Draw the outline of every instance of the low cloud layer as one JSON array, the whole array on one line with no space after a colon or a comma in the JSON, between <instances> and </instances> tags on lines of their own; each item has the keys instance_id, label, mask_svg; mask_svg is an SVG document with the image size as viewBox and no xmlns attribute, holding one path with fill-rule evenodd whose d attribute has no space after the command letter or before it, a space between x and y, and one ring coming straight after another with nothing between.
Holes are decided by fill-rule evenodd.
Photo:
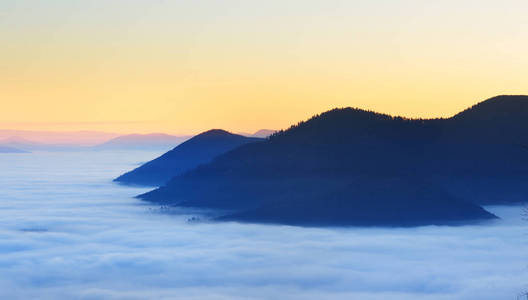
<instances>
[{"instance_id":1,"label":"low cloud layer","mask_svg":"<svg viewBox=\"0 0 528 300\"><path fill-rule=\"evenodd\" d=\"M335 229L304 228L284 226L245 225L234 223L187 223L188 215L168 214L130 197L146 190L113 185L110 180L121 172L156 155L148 152L96 153L34 153L30 155L0 155L1 174L0 179L0 299L45 299L56 298L79 299L388 299L513 299L528 287L528 223L523 221L520 207L491 207L491 211L501 216L503 220L481 225L457 227L427 227L400 229L365 228Z\"/></svg>"}]
</instances>

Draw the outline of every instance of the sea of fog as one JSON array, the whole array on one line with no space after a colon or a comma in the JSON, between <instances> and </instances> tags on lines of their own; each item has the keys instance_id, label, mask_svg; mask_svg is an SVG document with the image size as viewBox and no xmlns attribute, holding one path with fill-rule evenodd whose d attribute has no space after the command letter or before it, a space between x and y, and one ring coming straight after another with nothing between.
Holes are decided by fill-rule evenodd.
<instances>
[{"instance_id":1,"label":"sea of fog","mask_svg":"<svg viewBox=\"0 0 528 300\"><path fill-rule=\"evenodd\" d=\"M131 197L148 189L121 186L111 183L112 178L160 154L151 152L43 152L27 154L0 154L0 299L303 299L515 299L524 290L528 290L528 222L523 220L521 207L490 207L502 220L478 226L444 227L433 226L400 229L366 228L306 228L283 226L187 222L189 215L170 214Z\"/></svg>"}]
</instances>

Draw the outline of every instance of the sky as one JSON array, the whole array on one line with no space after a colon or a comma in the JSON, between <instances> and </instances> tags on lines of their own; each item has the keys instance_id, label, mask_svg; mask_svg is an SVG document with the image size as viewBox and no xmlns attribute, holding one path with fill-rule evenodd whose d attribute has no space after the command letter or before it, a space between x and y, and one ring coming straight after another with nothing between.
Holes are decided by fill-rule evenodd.
<instances>
[{"instance_id":1,"label":"sky","mask_svg":"<svg viewBox=\"0 0 528 300\"><path fill-rule=\"evenodd\" d=\"M165 132L175 134L190 134L213 128L250 132L263 128L280 129L334 107L350 106L410 117L447 117L482 100L501 94L528 94L528 38L527 1L463 0L427 1L420 0L334 1L292 0L245 1L85 0L0 0L0 128L9 129L65 131L90 130L124 133Z\"/></svg>"}]
</instances>

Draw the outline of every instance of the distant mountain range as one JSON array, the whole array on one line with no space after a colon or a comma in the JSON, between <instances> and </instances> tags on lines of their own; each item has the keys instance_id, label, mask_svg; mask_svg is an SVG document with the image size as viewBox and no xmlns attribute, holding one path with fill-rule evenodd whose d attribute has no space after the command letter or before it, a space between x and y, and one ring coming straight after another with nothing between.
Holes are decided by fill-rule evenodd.
<instances>
[{"instance_id":1,"label":"distant mountain range","mask_svg":"<svg viewBox=\"0 0 528 300\"><path fill-rule=\"evenodd\" d=\"M6 139L0 140L0 146L17 148L27 151L90 151L95 150L99 151L106 150L154 150L161 151L170 149L188 139L190 136L175 136L164 134L132 134L117 137L103 143L93 146L86 146L75 144L57 144L37 142L19 137L11 137Z\"/></svg>"},{"instance_id":2,"label":"distant mountain range","mask_svg":"<svg viewBox=\"0 0 528 300\"><path fill-rule=\"evenodd\" d=\"M49 145L65 145L88 146L96 145L109 140L110 139L119 136L119 134L113 133L93 131L72 131L68 132L48 131L12 130L14 129L0 129L0 140L13 139L18 139L26 141L31 141L31 143L35 143Z\"/></svg>"},{"instance_id":3,"label":"distant mountain range","mask_svg":"<svg viewBox=\"0 0 528 300\"><path fill-rule=\"evenodd\" d=\"M261 129L256 132L251 134L242 132L238 134L243 135L249 137L266 138L276 132L276 130L266 129Z\"/></svg>"},{"instance_id":4,"label":"distant mountain range","mask_svg":"<svg viewBox=\"0 0 528 300\"><path fill-rule=\"evenodd\" d=\"M133 134L129 135L119 136L94 146L88 146L76 144L59 144L38 142L18 137L11 137L1 140L0 141L0 146L17 148L27 151L70 151L83 150L83 151L98 150L162 150L161 151L170 149L181 143L189 138L189 136L176 136L164 134Z\"/></svg>"},{"instance_id":5,"label":"distant mountain range","mask_svg":"<svg viewBox=\"0 0 528 300\"><path fill-rule=\"evenodd\" d=\"M0 146L0 153L29 153L26 151L10 147L4 146Z\"/></svg>"},{"instance_id":6,"label":"distant mountain range","mask_svg":"<svg viewBox=\"0 0 528 300\"><path fill-rule=\"evenodd\" d=\"M456 224L472 221L492 219L496 217L482 208L479 204L504 204L526 202L528 195L528 119L528 96L500 96L485 101L448 119L407 119L353 108L335 109L313 117L286 130L275 133L262 142L246 144L218 156L213 160L171 179L167 184L139 197L145 200L168 205L213 209L224 213L217 219L222 220L316 226L352 225L373 226L407 226L437 224Z\"/></svg>"},{"instance_id":7,"label":"distant mountain range","mask_svg":"<svg viewBox=\"0 0 528 300\"><path fill-rule=\"evenodd\" d=\"M192 137L188 135L172 135L160 133L119 135L113 133L93 132L89 131L69 132L58 132L11 130L0 130L0 146L7 147L16 148L23 151L90 151L95 150L99 151L108 150L143 150L166 151L171 149ZM273 130L260 130L252 135L265 137L274 132Z\"/></svg>"},{"instance_id":8,"label":"distant mountain range","mask_svg":"<svg viewBox=\"0 0 528 300\"><path fill-rule=\"evenodd\" d=\"M0 146L5 147L10 147L20 149L20 150L29 152L32 151L62 151L81 150L87 147L79 145L71 144L49 144L45 143L37 142L23 138L17 137L11 137L1 140L0 141Z\"/></svg>"},{"instance_id":9,"label":"distant mountain range","mask_svg":"<svg viewBox=\"0 0 528 300\"><path fill-rule=\"evenodd\" d=\"M129 172L122 175L114 180L121 183L142 185L159 186L165 183L174 176L179 175L202 164L210 162L214 157L247 143L259 141L262 139L246 137L241 135L233 134L223 130L215 129L200 134L192 138L159 157Z\"/></svg>"},{"instance_id":10,"label":"distant mountain range","mask_svg":"<svg viewBox=\"0 0 528 300\"><path fill-rule=\"evenodd\" d=\"M252 137L255 137L264 138L268 137L277 131L275 130L266 129L263 129L259 130L253 134L252 133Z\"/></svg>"},{"instance_id":11,"label":"distant mountain range","mask_svg":"<svg viewBox=\"0 0 528 300\"><path fill-rule=\"evenodd\" d=\"M133 134L116 137L104 143L94 146L93 149L98 150L146 150L150 149L155 150L168 150L176 146L190 138L190 136L176 136L159 133L152 134Z\"/></svg>"}]
</instances>

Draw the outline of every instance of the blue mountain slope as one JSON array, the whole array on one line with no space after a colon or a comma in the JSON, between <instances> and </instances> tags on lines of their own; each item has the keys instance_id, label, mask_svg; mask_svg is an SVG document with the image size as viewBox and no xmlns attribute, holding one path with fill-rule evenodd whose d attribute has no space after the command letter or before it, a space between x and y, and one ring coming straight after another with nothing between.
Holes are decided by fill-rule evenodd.
<instances>
[{"instance_id":1,"label":"blue mountain slope","mask_svg":"<svg viewBox=\"0 0 528 300\"><path fill-rule=\"evenodd\" d=\"M262 139L245 137L240 135L233 134L223 130L215 129L200 134L188 140L154 160L148 162L137 168L118 177L114 181L127 184L158 186L163 184L173 177L181 174L202 164L212 161L214 157L244 144L259 141Z\"/></svg>"}]
</instances>

